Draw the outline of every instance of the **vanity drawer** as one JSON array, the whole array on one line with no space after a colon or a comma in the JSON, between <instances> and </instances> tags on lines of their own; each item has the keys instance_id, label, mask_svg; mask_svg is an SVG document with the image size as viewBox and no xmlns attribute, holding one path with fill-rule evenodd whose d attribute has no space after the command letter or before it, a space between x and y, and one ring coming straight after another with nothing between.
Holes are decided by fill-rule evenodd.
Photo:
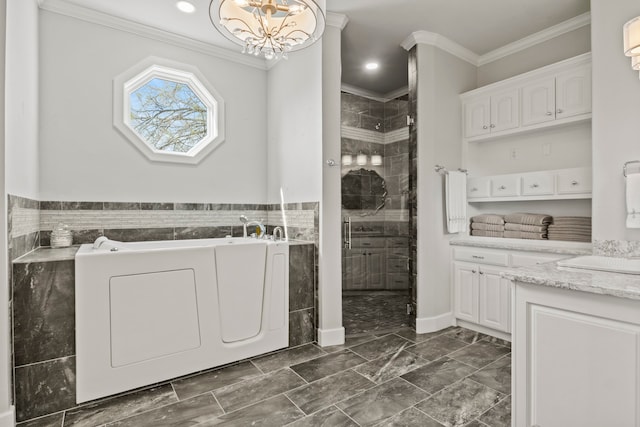
<instances>
[{"instance_id":1,"label":"vanity drawer","mask_svg":"<svg viewBox=\"0 0 640 427\"><path fill-rule=\"evenodd\" d=\"M387 273L403 273L401 272L408 273L408 258L401 259L403 258L388 258L387 261Z\"/></svg>"},{"instance_id":2,"label":"vanity drawer","mask_svg":"<svg viewBox=\"0 0 640 427\"><path fill-rule=\"evenodd\" d=\"M408 238L406 237L390 237L386 239L386 243L388 248L408 248L409 243L408 242Z\"/></svg>"},{"instance_id":3,"label":"vanity drawer","mask_svg":"<svg viewBox=\"0 0 640 427\"><path fill-rule=\"evenodd\" d=\"M368 238L360 237L362 238L354 237L352 240L352 248L385 248L385 238Z\"/></svg>"},{"instance_id":4,"label":"vanity drawer","mask_svg":"<svg viewBox=\"0 0 640 427\"><path fill-rule=\"evenodd\" d=\"M557 260L568 257L567 255L539 254L522 254L513 253L511 256L511 267L519 267L534 266L540 264Z\"/></svg>"},{"instance_id":5,"label":"vanity drawer","mask_svg":"<svg viewBox=\"0 0 640 427\"><path fill-rule=\"evenodd\" d=\"M505 176L494 176L491 180L491 197L498 197L517 196L518 194L520 177L516 175L507 175Z\"/></svg>"},{"instance_id":6,"label":"vanity drawer","mask_svg":"<svg viewBox=\"0 0 640 427\"><path fill-rule=\"evenodd\" d=\"M408 289L409 285L409 275L406 271L402 273L395 273L387 274L387 289Z\"/></svg>"},{"instance_id":7,"label":"vanity drawer","mask_svg":"<svg viewBox=\"0 0 640 427\"><path fill-rule=\"evenodd\" d=\"M489 252L466 249L454 249L454 259L456 260L469 262L480 263L504 266L509 266L509 261L508 254L499 252Z\"/></svg>"},{"instance_id":8,"label":"vanity drawer","mask_svg":"<svg viewBox=\"0 0 640 427\"><path fill-rule=\"evenodd\" d=\"M578 168L574 169L570 169L561 171L557 173L557 194L568 194L591 193L592 189L592 183L591 170L588 168Z\"/></svg>"},{"instance_id":9,"label":"vanity drawer","mask_svg":"<svg viewBox=\"0 0 640 427\"><path fill-rule=\"evenodd\" d=\"M487 177L471 177L467 179L467 197L471 199L472 198L482 198L490 196L490 179Z\"/></svg>"},{"instance_id":10,"label":"vanity drawer","mask_svg":"<svg viewBox=\"0 0 640 427\"><path fill-rule=\"evenodd\" d=\"M533 173L523 174L522 179L522 190L521 194L524 196L551 195L554 193L554 177L553 173L541 172L539 173Z\"/></svg>"}]
</instances>

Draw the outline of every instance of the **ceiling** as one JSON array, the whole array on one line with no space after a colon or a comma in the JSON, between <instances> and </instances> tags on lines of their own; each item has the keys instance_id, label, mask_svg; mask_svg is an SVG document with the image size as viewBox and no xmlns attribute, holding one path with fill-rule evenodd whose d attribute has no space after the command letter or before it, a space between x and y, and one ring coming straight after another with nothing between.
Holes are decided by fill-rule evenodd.
<instances>
[{"instance_id":1,"label":"ceiling","mask_svg":"<svg viewBox=\"0 0 640 427\"><path fill-rule=\"evenodd\" d=\"M382 95L404 87L407 83L407 53L400 45L413 31L423 30L440 34L474 52L481 55L581 14L590 10L590 0L326 0L328 11L347 15L349 21L342 34L342 83ZM196 7L195 14L185 14L177 10L174 0L65 0L68 2L155 27L235 51L239 48L219 34L211 24L208 12L209 0L190 0ZM376 59L380 64L380 68L374 72L364 72L364 62Z\"/></svg>"}]
</instances>

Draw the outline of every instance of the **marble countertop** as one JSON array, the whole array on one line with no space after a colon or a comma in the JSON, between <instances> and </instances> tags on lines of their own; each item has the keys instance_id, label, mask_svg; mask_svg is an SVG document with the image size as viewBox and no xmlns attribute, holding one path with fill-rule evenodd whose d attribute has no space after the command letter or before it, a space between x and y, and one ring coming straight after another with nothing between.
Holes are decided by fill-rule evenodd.
<instances>
[{"instance_id":1,"label":"marble countertop","mask_svg":"<svg viewBox=\"0 0 640 427\"><path fill-rule=\"evenodd\" d=\"M482 237L472 236L462 236L450 239L450 245L486 248L548 253L574 255L592 255L592 243L539 240Z\"/></svg>"},{"instance_id":2,"label":"marble countertop","mask_svg":"<svg viewBox=\"0 0 640 427\"><path fill-rule=\"evenodd\" d=\"M71 260L75 259L75 255L81 245L75 245L70 247L60 248L40 247L14 260L13 263L49 262L58 261Z\"/></svg>"},{"instance_id":3,"label":"marble countertop","mask_svg":"<svg viewBox=\"0 0 640 427\"><path fill-rule=\"evenodd\" d=\"M503 271L502 276L511 280L531 284L592 293L632 299L640 300L640 275L625 274L561 267L555 262L549 262L530 267L513 268Z\"/></svg>"}]
</instances>

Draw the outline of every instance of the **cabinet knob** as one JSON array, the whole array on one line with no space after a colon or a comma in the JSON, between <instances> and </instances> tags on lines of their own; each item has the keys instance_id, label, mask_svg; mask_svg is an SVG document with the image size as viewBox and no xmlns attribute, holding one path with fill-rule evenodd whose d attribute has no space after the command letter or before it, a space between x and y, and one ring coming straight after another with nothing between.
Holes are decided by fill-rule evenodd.
<instances>
[{"instance_id":1,"label":"cabinet knob","mask_svg":"<svg viewBox=\"0 0 640 427\"><path fill-rule=\"evenodd\" d=\"M536 183L535 183L531 185L530 188L537 188L540 186Z\"/></svg>"},{"instance_id":2,"label":"cabinet knob","mask_svg":"<svg viewBox=\"0 0 640 427\"><path fill-rule=\"evenodd\" d=\"M546 113L547 116L549 116L553 115L553 113L549 111L549 112Z\"/></svg>"},{"instance_id":3,"label":"cabinet knob","mask_svg":"<svg viewBox=\"0 0 640 427\"><path fill-rule=\"evenodd\" d=\"M497 188L500 190L504 190L507 188L503 185L502 184L501 186Z\"/></svg>"},{"instance_id":4,"label":"cabinet knob","mask_svg":"<svg viewBox=\"0 0 640 427\"><path fill-rule=\"evenodd\" d=\"M576 186L579 185L579 182L575 180L574 179L571 183L572 186Z\"/></svg>"},{"instance_id":5,"label":"cabinet knob","mask_svg":"<svg viewBox=\"0 0 640 427\"><path fill-rule=\"evenodd\" d=\"M478 188L474 187L469 191L474 192L478 191Z\"/></svg>"},{"instance_id":6,"label":"cabinet knob","mask_svg":"<svg viewBox=\"0 0 640 427\"><path fill-rule=\"evenodd\" d=\"M488 127L489 126L485 125L484 124L483 129L487 130L485 129L488 129Z\"/></svg>"},{"instance_id":7,"label":"cabinet knob","mask_svg":"<svg viewBox=\"0 0 640 427\"><path fill-rule=\"evenodd\" d=\"M561 109L557 109L557 113L559 114L563 113L563 110Z\"/></svg>"},{"instance_id":8,"label":"cabinet knob","mask_svg":"<svg viewBox=\"0 0 640 427\"><path fill-rule=\"evenodd\" d=\"M472 273L475 274L476 272L476 270L472 270Z\"/></svg>"},{"instance_id":9,"label":"cabinet knob","mask_svg":"<svg viewBox=\"0 0 640 427\"><path fill-rule=\"evenodd\" d=\"M481 275L485 274L481 271L479 271L479 274Z\"/></svg>"},{"instance_id":10,"label":"cabinet knob","mask_svg":"<svg viewBox=\"0 0 640 427\"><path fill-rule=\"evenodd\" d=\"M491 124L490 126L491 128L495 128L495 124Z\"/></svg>"}]
</instances>

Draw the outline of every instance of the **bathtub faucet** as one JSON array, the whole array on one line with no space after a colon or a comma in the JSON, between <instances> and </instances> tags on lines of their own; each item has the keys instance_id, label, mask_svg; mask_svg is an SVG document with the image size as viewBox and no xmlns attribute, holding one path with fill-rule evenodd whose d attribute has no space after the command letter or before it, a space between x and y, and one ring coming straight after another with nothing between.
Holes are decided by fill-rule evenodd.
<instances>
[{"instance_id":1,"label":"bathtub faucet","mask_svg":"<svg viewBox=\"0 0 640 427\"><path fill-rule=\"evenodd\" d=\"M265 237L266 235L266 229L263 223L259 221L250 221L245 224L244 225L245 231L245 235L246 237L246 233L247 227L252 226L256 226L257 228L258 233L253 233L252 232L252 236L255 234L255 237L260 239Z\"/></svg>"}]
</instances>

